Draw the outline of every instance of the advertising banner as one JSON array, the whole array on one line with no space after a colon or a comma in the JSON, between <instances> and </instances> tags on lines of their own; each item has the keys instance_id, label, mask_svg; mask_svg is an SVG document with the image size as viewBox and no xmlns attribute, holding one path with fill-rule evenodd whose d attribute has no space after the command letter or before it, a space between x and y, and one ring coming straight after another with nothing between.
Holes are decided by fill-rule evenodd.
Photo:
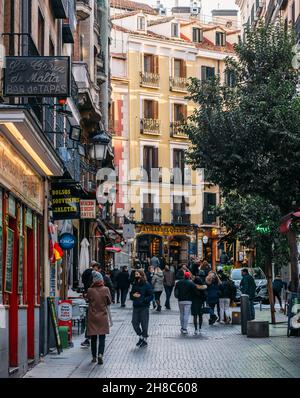
<instances>
[{"instance_id":1,"label":"advertising banner","mask_svg":"<svg viewBox=\"0 0 300 398\"><path fill-rule=\"evenodd\" d=\"M75 182L69 182L65 181L67 182L51 183L51 189L53 220L80 219L80 189Z\"/></svg>"}]
</instances>

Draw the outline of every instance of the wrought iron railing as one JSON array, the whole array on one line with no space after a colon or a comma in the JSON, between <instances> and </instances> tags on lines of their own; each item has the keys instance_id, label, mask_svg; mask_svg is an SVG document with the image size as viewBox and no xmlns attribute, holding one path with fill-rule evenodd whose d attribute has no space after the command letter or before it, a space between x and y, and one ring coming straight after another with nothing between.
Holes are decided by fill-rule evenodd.
<instances>
[{"instance_id":1,"label":"wrought iron railing","mask_svg":"<svg viewBox=\"0 0 300 398\"><path fill-rule=\"evenodd\" d=\"M160 82L160 75L156 73L144 72L140 72L141 82L139 83L143 86L148 86L156 88L159 88Z\"/></svg>"},{"instance_id":2,"label":"wrought iron railing","mask_svg":"<svg viewBox=\"0 0 300 398\"><path fill-rule=\"evenodd\" d=\"M141 133L146 133L158 135L160 134L160 120L156 119L148 118L142 118L140 122L140 129Z\"/></svg>"},{"instance_id":3,"label":"wrought iron railing","mask_svg":"<svg viewBox=\"0 0 300 398\"><path fill-rule=\"evenodd\" d=\"M177 137L184 138L188 138L187 134L184 132L183 127L183 121L175 121L170 123L170 133L171 137Z\"/></svg>"},{"instance_id":4,"label":"wrought iron railing","mask_svg":"<svg viewBox=\"0 0 300 398\"><path fill-rule=\"evenodd\" d=\"M142 222L147 223L161 223L161 209L147 208L142 208Z\"/></svg>"},{"instance_id":5,"label":"wrought iron railing","mask_svg":"<svg viewBox=\"0 0 300 398\"><path fill-rule=\"evenodd\" d=\"M170 90L173 91L180 91L187 92L188 80L187 78L183 77L170 77Z\"/></svg>"},{"instance_id":6,"label":"wrought iron railing","mask_svg":"<svg viewBox=\"0 0 300 398\"><path fill-rule=\"evenodd\" d=\"M186 214L186 212L182 211L172 211L172 217L173 215L172 222L175 224L191 224L191 216L190 214Z\"/></svg>"}]
</instances>

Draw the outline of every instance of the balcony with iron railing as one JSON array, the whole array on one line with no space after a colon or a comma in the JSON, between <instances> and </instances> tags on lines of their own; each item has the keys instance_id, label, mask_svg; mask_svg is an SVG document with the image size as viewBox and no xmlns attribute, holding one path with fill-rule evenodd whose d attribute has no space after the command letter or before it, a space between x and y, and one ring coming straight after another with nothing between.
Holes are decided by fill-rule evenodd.
<instances>
[{"instance_id":1,"label":"balcony with iron railing","mask_svg":"<svg viewBox=\"0 0 300 398\"><path fill-rule=\"evenodd\" d=\"M185 92L187 92L188 83L188 79L185 77L171 77L169 78L170 84L170 91Z\"/></svg>"},{"instance_id":2,"label":"balcony with iron railing","mask_svg":"<svg viewBox=\"0 0 300 398\"><path fill-rule=\"evenodd\" d=\"M142 208L142 222L145 223L161 223L161 209L153 208Z\"/></svg>"},{"instance_id":3,"label":"balcony with iron railing","mask_svg":"<svg viewBox=\"0 0 300 398\"><path fill-rule=\"evenodd\" d=\"M83 21L90 17L92 10L92 8L90 4L90 0L77 0L76 3L76 14L79 20Z\"/></svg>"},{"instance_id":4,"label":"balcony with iron railing","mask_svg":"<svg viewBox=\"0 0 300 398\"><path fill-rule=\"evenodd\" d=\"M170 122L170 136L174 138L181 138L188 139L188 135L185 133L183 129L183 125L184 121L172 121L174 122Z\"/></svg>"},{"instance_id":5,"label":"balcony with iron railing","mask_svg":"<svg viewBox=\"0 0 300 398\"><path fill-rule=\"evenodd\" d=\"M140 132L143 134L149 134L156 135L160 135L160 120L156 119L148 118L142 118L140 122Z\"/></svg>"},{"instance_id":6,"label":"balcony with iron railing","mask_svg":"<svg viewBox=\"0 0 300 398\"><path fill-rule=\"evenodd\" d=\"M76 22L77 24L76 17L76 11L74 6L75 4L73 0L68 0L68 13L67 18L63 20L62 29L62 35L63 43L70 44L74 44L74 36L76 28Z\"/></svg>"},{"instance_id":7,"label":"balcony with iron railing","mask_svg":"<svg viewBox=\"0 0 300 398\"><path fill-rule=\"evenodd\" d=\"M140 72L140 78L141 76L140 84L141 86L146 87L155 88L159 88L160 84L160 75L156 73L148 72Z\"/></svg>"},{"instance_id":8,"label":"balcony with iron railing","mask_svg":"<svg viewBox=\"0 0 300 398\"><path fill-rule=\"evenodd\" d=\"M172 221L174 224L189 225L191 224L191 215L186 213L185 211L177 211L173 210L172 213Z\"/></svg>"}]
</instances>

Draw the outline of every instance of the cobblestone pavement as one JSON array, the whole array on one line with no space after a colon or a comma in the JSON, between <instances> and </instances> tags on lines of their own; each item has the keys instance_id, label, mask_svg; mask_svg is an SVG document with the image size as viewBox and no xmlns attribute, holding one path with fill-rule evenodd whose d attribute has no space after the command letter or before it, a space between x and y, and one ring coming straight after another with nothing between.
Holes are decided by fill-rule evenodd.
<instances>
[{"instance_id":1,"label":"cobblestone pavement","mask_svg":"<svg viewBox=\"0 0 300 398\"><path fill-rule=\"evenodd\" d=\"M171 312L164 310L160 313L151 310L149 347L141 349L135 347L137 338L133 331L131 324L131 303L124 309L116 305L112 305L112 314L114 322L111 333L107 338L107 343L103 366L92 364L90 350L81 348L82 336L74 337L74 347L63 351L62 355L51 354L42 359L40 364L27 373L26 378L168 378L253 378L300 378L300 339L295 337L286 338L286 317L277 312L278 325L270 327L270 338L260 339L251 339L241 335L241 327L234 325L224 325L216 324L209 327L207 315L205 315L201 335L194 337L192 322L189 326L189 336L180 335L179 316L177 308L177 303L173 300ZM261 312L257 306L257 318L269 320L269 312L265 307Z\"/></svg>"}]
</instances>

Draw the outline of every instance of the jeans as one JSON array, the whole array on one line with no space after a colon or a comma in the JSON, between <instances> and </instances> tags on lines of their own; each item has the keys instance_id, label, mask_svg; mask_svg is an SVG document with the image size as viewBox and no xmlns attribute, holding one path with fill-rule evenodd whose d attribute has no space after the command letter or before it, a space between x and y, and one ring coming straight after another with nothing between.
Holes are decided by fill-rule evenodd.
<instances>
[{"instance_id":1,"label":"jeans","mask_svg":"<svg viewBox=\"0 0 300 398\"><path fill-rule=\"evenodd\" d=\"M194 315L194 326L196 331L198 329L198 325L199 325L199 329L201 329L203 321L203 315L201 314L199 315ZM199 317L199 322L197 325L198 319Z\"/></svg>"},{"instance_id":2,"label":"jeans","mask_svg":"<svg viewBox=\"0 0 300 398\"><path fill-rule=\"evenodd\" d=\"M181 328L185 330L187 329L189 318L190 315L192 302L190 301L181 301L179 302L180 318Z\"/></svg>"},{"instance_id":3,"label":"jeans","mask_svg":"<svg viewBox=\"0 0 300 398\"><path fill-rule=\"evenodd\" d=\"M282 308L282 306L281 293L277 292L273 290L274 304L275 306L276 302L276 296L278 300L281 308Z\"/></svg>"},{"instance_id":4,"label":"jeans","mask_svg":"<svg viewBox=\"0 0 300 398\"><path fill-rule=\"evenodd\" d=\"M128 288L124 289L121 289L121 305L125 305L128 292Z\"/></svg>"},{"instance_id":5,"label":"jeans","mask_svg":"<svg viewBox=\"0 0 300 398\"><path fill-rule=\"evenodd\" d=\"M137 335L146 338L148 337L149 314L149 308L147 307L134 307L133 309L132 320L132 324L135 331Z\"/></svg>"},{"instance_id":6,"label":"jeans","mask_svg":"<svg viewBox=\"0 0 300 398\"><path fill-rule=\"evenodd\" d=\"M220 322L224 322L224 313L225 313L227 320L232 316L229 315L231 315L229 310L230 306L230 299L228 298L221 298L219 299L220 313Z\"/></svg>"},{"instance_id":7,"label":"jeans","mask_svg":"<svg viewBox=\"0 0 300 398\"><path fill-rule=\"evenodd\" d=\"M105 346L105 340L106 336L104 335L99 335L99 336L98 355L102 355L104 354ZM97 335L93 335L95 336L91 336L91 347L92 355L94 358L97 357Z\"/></svg>"},{"instance_id":8,"label":"jeans","mask_svg":"<svg viewBox=\"0 0 300 398\"><path fill-rule=\"evenodd\" d=\"M155 293L154 291L155 301L159 309L161 307L160 303L160 299L162 292L163 291L156 291Z\"/></svg>"},{"instance_id":9,"label":"jeans","mask_svg":"<svg viewBox=\"0 0 300 398\"><path fill-rule=\"evenodd\" d=\"M168 309L170 309L170 297L171 297L174 286L167 286L165 285L164 287L166 296L166 300L165 307Z\"/></svg>"},{"instance_id":10,"label":"jeans","mask_svg":"<svg viewBox=\"0 0 300 398\"><path fill-rule=\"evenodd\" d=\"M119 302L120 300L120 296L121 290L119 288L115 287L114 290L114 296L113 298L115 302ZM116 301L116 297L117 295L117 299Z\"/></svg>"}]
</instances>

